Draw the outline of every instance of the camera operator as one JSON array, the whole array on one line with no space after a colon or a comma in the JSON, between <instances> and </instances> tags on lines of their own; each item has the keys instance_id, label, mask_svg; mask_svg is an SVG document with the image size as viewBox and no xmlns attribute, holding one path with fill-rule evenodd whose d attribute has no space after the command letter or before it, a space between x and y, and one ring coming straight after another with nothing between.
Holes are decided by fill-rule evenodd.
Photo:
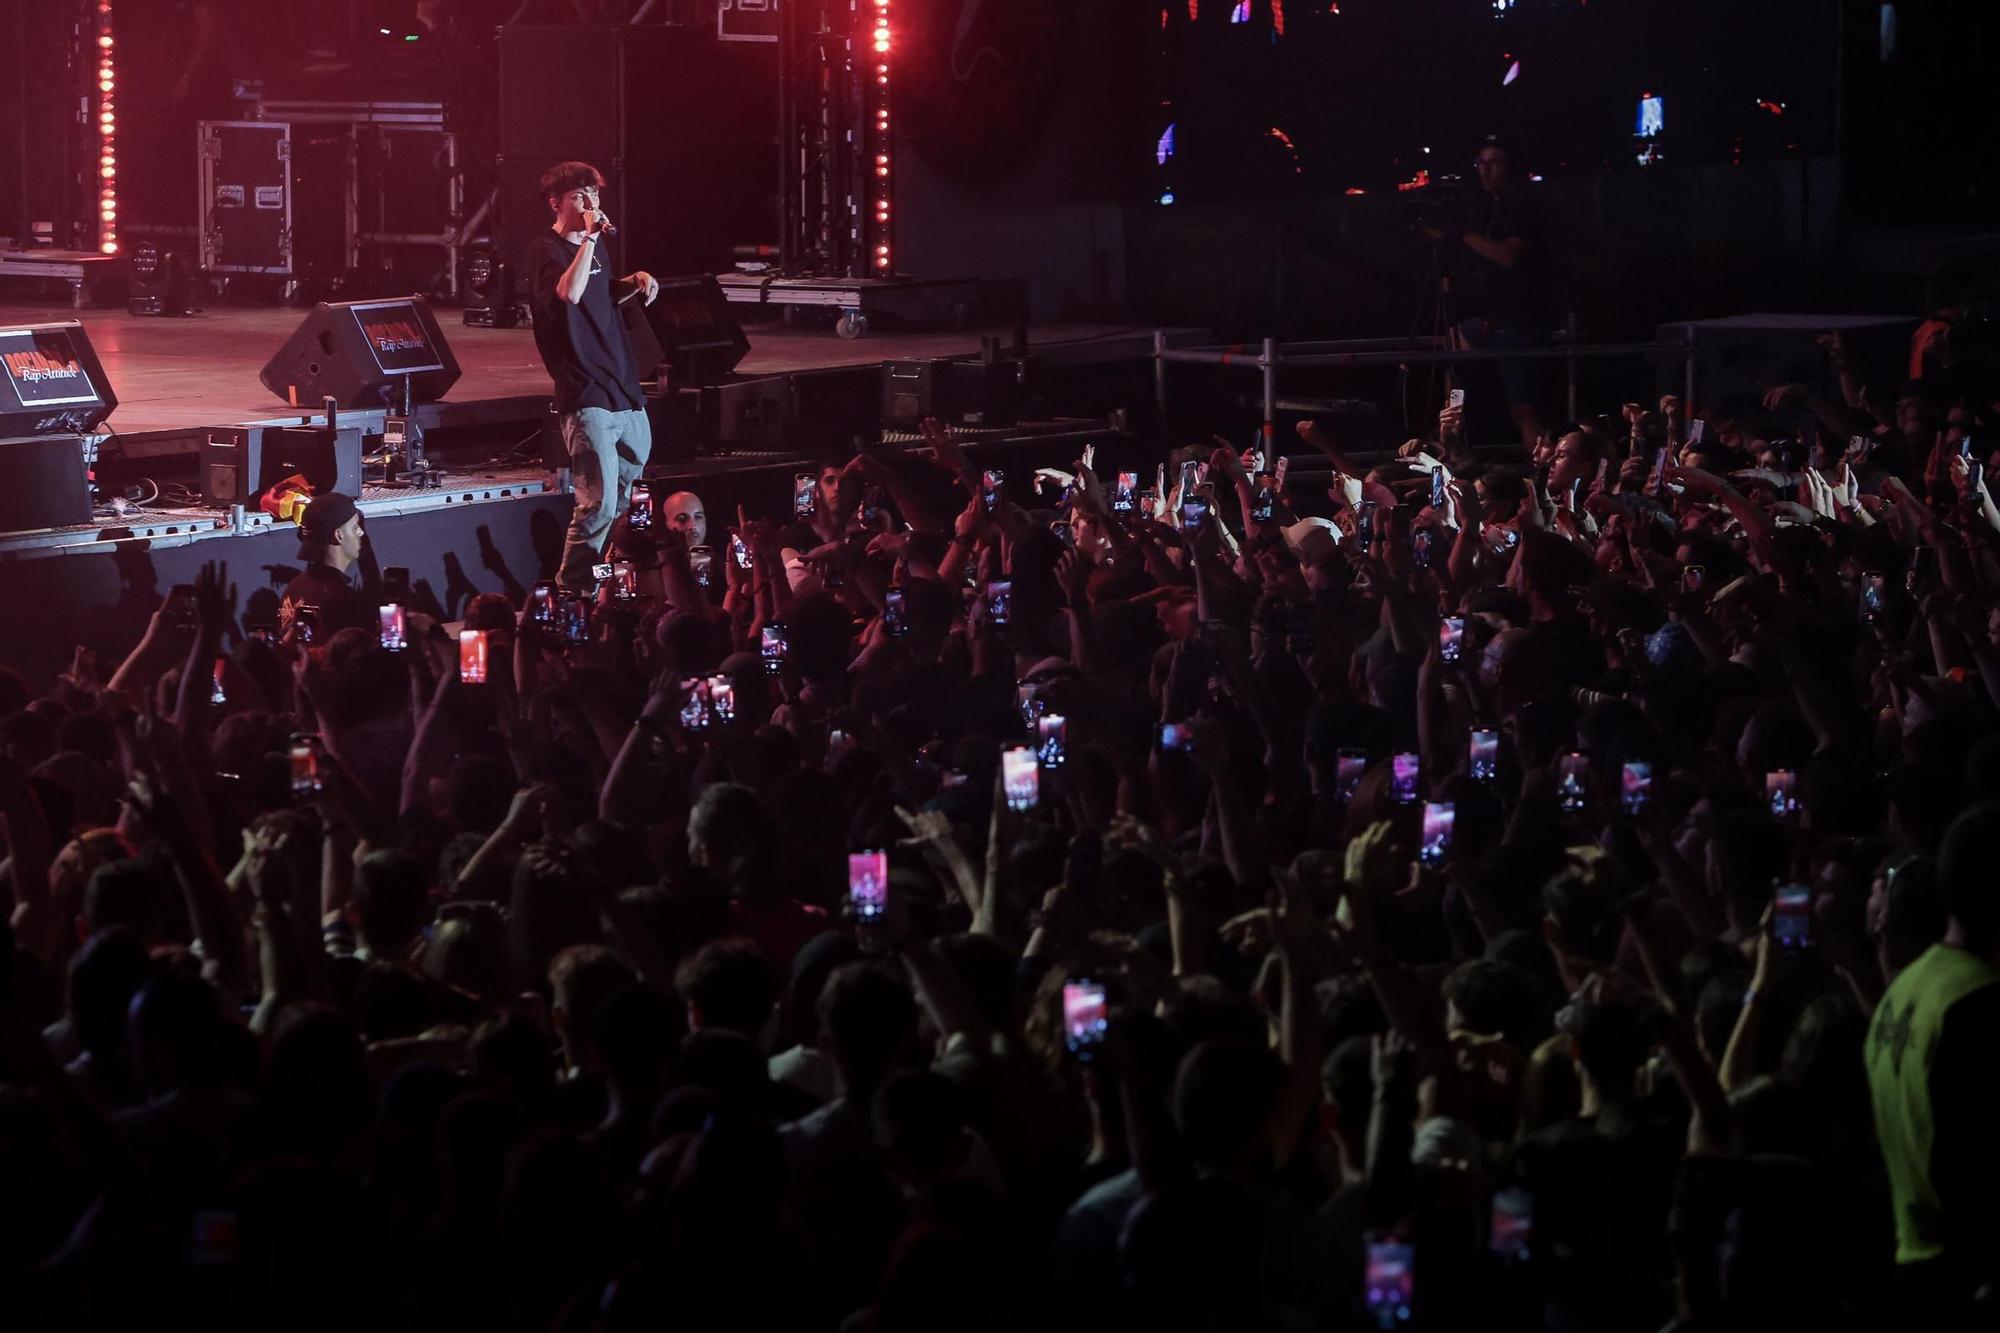
<instances>
[{"instance_id":1,"label":"camera operator","mask_svg":"<svg viewBox=\"0 0 2000 1333\"><path fill-rule=\"evenodd\" d=\"M1480 349L1525 347L1535 340L1529 332L1537 324L1535 281L1541 228L1538 215L1525 181L1518 176L1509 148L1493 137L1482 141L1474 163L1480 188L1468 201L1461 225L1424 225L1419 230L1446 249L1444 261L1458 305L1454 328L1459 346ZM1495 364L1509 407L1525 448L1531 448L1543 429L1535 407L1537 378L1534 361L1504 358Z\"/></svg>"}]
</instances>

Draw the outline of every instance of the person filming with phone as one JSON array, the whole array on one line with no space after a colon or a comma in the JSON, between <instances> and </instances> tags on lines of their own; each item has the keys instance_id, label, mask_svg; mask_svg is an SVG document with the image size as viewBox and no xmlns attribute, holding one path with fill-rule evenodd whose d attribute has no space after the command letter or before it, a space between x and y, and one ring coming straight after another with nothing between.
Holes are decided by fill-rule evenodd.
<instances>
[{"instance_id":1,"label":"person filming with phone","mask_svg":"<svg viewBox=\"0 0 2000 1333\"><path fill-rule=\"evenodd\" d=\"M605 540L650 457L652 438L639 379L618 306L637 295L649 305L658 295L659 283L651 274L639 270L613 281L606 250L617 229L601 207L602 174L588 163L569 161L548 169L539 185L552 213L551 229L533 242L524 269L528 280L537 348L555 384L553 402L571 467L575 501L557 580L566 588L580 591L592 588L591 567L601 561Z\"/></svg>"},{"instance_id":2,"label":"person filming with phone","mask_svg":"<svg viewBox=\"0 0 2000 1333\"><path fill-rule=\"evenodd\" d=\"M1481 143L1473 163L1480 189L1468 196L1458 217L1421 226L1422 234L1444 248L1443 262L1454 304L1454 332L1458 346L1476 349L1511 349L1533 345L1539 316L1536 277L1542 266L1540 217L1527 183L1518 172L1510 147L1491 136ZM1511 414L1525 447L1531 447L1543 428L1535 405L1537 382L1533 361L1509 358L1495 363Z\"/></svg>"}]
</instances>

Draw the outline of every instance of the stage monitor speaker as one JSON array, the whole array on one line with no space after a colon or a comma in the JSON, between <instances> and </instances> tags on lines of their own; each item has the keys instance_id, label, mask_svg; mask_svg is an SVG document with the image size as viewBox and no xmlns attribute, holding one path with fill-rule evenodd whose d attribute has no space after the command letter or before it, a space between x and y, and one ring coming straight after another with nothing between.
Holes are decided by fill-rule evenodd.
<instances>
[{"instance_id":1,"label":"stage monitor speaker","mask_svg":"<svg viewBox=\"0 0 2000 1333\"><path fill-rule=\"evenodd\" d=\"M195 308L193 298L195 267L192 257L185 253L161 249L149 242L141 242L132 249L129 256L128 313L137 316L183 316L192 314Z\"/></svg>"},{"instance_id":2,"label":"stage monitor speaker","mask_svg":"<svg viewBox=\"0 0 2000 1333\"><path fill-rule=\"evenodd\" d=\"M717 383L735 369L748 353L749 342L713 275L706 274L662 280L657 298L648 306L635 299L627 304L629 328L635 317L630 308L638 307L636 317L650 329L675 386L702 386ZM641 348L636 338L633 345L636 360Z\"/></svg>"},{"instance_id":3,"label":"stage monitor speaker","mask_svg":"<svg viewBox=\"0 0 2000 1333\"><path fill-rule=\"evenodd\" d=\"M652 384L660 381L663 371L671 377L671 368L667 366L666 352L653 328L643 302L635 298L626 301L619 307L633 363L642 384Z\"/></svg>"},{"instance_id":4,"label":"stage monitor speaker","mask_svg":"<svg viewBox=\"0 0 2000 1333\"><path fill-rule=\"evenodd\" d=\"M460 369L426 300L415 295L381 300L318 304L260 373L261 382L281 399L295 406L315 408L332 396L342 408L397 407L402 401L402 381L409 379L414 403L438 401L459 378Z\"/></svg>"},{"instance_id":5,"label":"stage monitor speaker","mask_svg":"<svg viewBox=\"0 0 2000 1333\"><path fill-rule=\"evenodd\" d=\"M111 414L117 402L81 321L0 326L0 437L43 435L78 435L90 433Z\"/></svg>"},{"instance_id":6,"label":"stage monitor speaker","mask_svg":"<svg viewBox=\"0 0 2000 1333\"><path fill-rule=\"evenodd\" d=\"M359 427L252 427L210 428L205 432L200 457L201 490L205 501L219 505L241 504L254 509L259 496L275 484L295 475L302 475L315 495L334 489L359 500L362 481L362 433Z\"/></svg>"},{"instance_id":7,"label":"stage monitor speaker","mask_svg":"<svg viewBox=\"0 0 2000 1333\"><path fill-rule=\"evenodd\" d=\"M92 521L92 509L84 462L83 440L75 434L0 440L0 531L9 533L88 524Z\"/></svg>"}]
</instances>

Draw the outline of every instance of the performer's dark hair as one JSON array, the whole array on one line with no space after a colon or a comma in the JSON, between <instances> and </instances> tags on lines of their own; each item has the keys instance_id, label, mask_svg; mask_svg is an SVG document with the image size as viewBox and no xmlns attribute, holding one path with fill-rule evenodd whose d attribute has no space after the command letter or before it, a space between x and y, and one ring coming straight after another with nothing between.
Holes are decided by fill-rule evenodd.
<instances>
[{"instance_id":1,"label":"performer's dark hair","mask_svg":"<svg viewBox=\"0 0 2000 1333\"><path fill-rule=\"evenodd\" d=\"M601 189L605 183L601 172L591 164L579 161L565 161L549 168L540 178L540 190L544 199L556 199L575 189Z\"/></svg>"}]
</instances>

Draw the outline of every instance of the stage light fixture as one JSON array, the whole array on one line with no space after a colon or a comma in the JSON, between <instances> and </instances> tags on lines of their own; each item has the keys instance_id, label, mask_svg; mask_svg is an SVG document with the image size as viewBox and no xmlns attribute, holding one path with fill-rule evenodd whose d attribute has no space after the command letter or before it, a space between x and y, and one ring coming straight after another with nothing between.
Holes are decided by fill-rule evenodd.
<instances>
[{"instance_id":1,"label":"stage light fixture","mask_svg":"<svg viewBox=\"0 0 2000 1333\"><path fill-rule=\"evenodd\" d=\"M116 116L115 112L116 70L112 21L113 17L110 0L98 0L95 9L98 56L97 80L98 98L98 171L100 179L98 245L100 252L108 255L118 253L116 193Z\"/></svg>"},{"instance_id":2,"label":"stage light fixture","mask_svg":"<svg viewBox=\"0 0 2000 1333\"><path fill-rule=\"evenodd\" d=\"M524 304L515 292L512 269L490 246L480 245L468 250L461 261L461 275L464 306L462 320L466 326L505 328L516 327L525 320Z\"/></svg>"},{"instance_id":3,"label":"stage light fixture","mask_svg":"<svg viewBox=\"0 0 2000 1333\"><path fill-rule=\"evenodd\" d=\"M125 250L129 266L128 313L137 316L184 316L194 312L194 268L185 254L163 249L150 242L141 242Z\"/></svg>"},{"instance_id":4,"label":"stage light fixture","mask_svg":"<svg viewBox=\"0 0 2000 1333\"><path fill-rule=\"evenodd\" d=\"M893 272L893 226L890 218L893 199L892 161L894 150L890 127L890 60L893 44L890 0L872 0L873 20L869 38L875 57L875 79L867 85L868 115L874 178L869 193L873 206L868 239L875 273L885 276Z\"/></svg>"}]
</instances>

